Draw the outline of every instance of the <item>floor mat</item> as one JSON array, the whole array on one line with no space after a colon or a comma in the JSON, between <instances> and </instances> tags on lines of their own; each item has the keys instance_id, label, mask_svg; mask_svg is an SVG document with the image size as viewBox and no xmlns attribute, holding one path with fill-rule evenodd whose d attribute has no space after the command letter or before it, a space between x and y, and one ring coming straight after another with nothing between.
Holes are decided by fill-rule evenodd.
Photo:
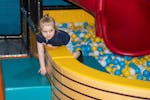
<instances>
[{"instance_id":1,"label":"floor mat","mask_svg":"<svg viewBox=\"0 0 150 100\"><path fill-rule=\"evenodd\" d=\"M25 45L23 41L21 40L23 39L0 39L0 55L13 55L22 54L26 54L27 52L26 46Z\"/></svg>"}]
</instances>

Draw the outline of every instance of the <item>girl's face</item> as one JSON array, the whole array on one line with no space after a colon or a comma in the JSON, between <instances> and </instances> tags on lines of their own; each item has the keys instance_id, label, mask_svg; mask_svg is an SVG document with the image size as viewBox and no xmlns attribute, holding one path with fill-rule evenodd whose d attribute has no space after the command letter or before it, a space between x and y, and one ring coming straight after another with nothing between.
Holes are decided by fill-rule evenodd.
<instances>
[{"instance_id":1,"label":"girl's face","mask_svg":"<svg viewBox=\"0 0 150 100\"><path fill-rule=\"evenodd\" d=\"M49 24L45 24L47 25L42 25L41 30L42 34L46 39L50 39L54 36L55 32L55 28L51 25Z\"/></svg>"}]
</instances>

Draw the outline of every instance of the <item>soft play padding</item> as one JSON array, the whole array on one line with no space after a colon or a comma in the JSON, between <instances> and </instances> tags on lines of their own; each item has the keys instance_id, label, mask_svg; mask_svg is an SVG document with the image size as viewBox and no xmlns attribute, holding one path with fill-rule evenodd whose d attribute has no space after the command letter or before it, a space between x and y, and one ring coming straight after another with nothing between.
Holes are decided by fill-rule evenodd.
<instances>
[{"instance_id":1,"label":"soft play padding","mask_svg":"<svg viewBox=\"0 0 150 100\"><path fill-rule=\"evenodd\" d=\"M0 0L0 35L20 35L21 33L21 21L20 6L20 0Z\"/></svg>"},{"instance_id":2,"label":"soft play padding","mask_svg":"<svg viewBox=\"0 0 150 100\"><path fill-rule=\"evenodd\" d=\"M51 100L51 88L49 83L45 77L38 74L39 64L38 65L38 60L33 58L23 58L17 59L18 58L14 59L6 59L2 60L2 71L4 84L5 100L40 100Z\"/></svg>"},{"instance_id":3,"label":"soft play padding","mask_svg":"<svg viewBox=\"0 0 150 100\"><path fill-rule=\"evenodd\" d=\"M98 62L94 57L90 56L84 56L83 59L83 64L84 64L90 67L103 72L107 72L108 73L106 69L104 68L106 67L102 67L100 64L99 62L98 64Z\"/></svg>"},{"instance_id":4,"label":"soft play padding","mask_svg":"<svg viewBox=\"0 0 150 100\"><path fill-rule=\"evenodd\" d=\"M150 44L149 46L150 40L150 1L146 0L106 0L104 7L104 13L102 14L102 18L103 36L105 42L110 49L115 53L125 55L138 56L148 54L150 53Z\"/></svg>"},{"instance_id":5,"label":"soft play padding","mask_svg":"<svg viewBox=\"0 0 150 100\"><path fill-rule=\"evenodd\" d=\"M149 0L69 0L84 8L86 7L89 11L93 12L96 17L96 24L100 25L101 23L102 29L102 37L103 37L106 44L112 52L123 55L138 56L144 55L150 53L150 44L149 46L150 40L150 12L150 2ZM100 33L100 28L96 27L97 32L99 32L98 35ZM94 3L92 3L90 2L95 2L95 4L97 4L100 6L95 6ZM92 4L94 6L91 10L91 8ZM84 5L82 2L84 1Z\"/></svg>"},{"instance_id":6,"label":"soft play padding","mask_svg":"<svg viewBox=\"0 0 150 100\"><path fill-rule=\"evenodd\" d=\"M54 100L62 99L63 100L94 100L143 100L150 100L150 94L149 96L150 87L150 83L145 81L136 80L128 79L123 77L117 76L100 71L94 69L86 66L78 61L70 55L70 53L65 46L53 49L46 47L47 56L49 56L46 60L51 62L52 66L52 70L51 74L49 74L51 78L51 82L53 87L52 91Z\"/></svg>"}]
</instances>

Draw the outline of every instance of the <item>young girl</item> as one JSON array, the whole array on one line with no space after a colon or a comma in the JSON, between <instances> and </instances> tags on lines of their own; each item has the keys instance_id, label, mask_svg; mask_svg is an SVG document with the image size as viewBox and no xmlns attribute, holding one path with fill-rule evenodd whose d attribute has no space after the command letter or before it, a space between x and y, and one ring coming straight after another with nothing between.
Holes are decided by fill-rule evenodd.
<instances>
[{"instance_id":1,"label":"young girl","mask_svg":"<svg viewBox=\"0 0 150 100\"><path fill-rule=\"evenodd\" d=\"M40 33L36 36L37 42L38 55L40 66L39 72L43 75L47 74L46 73L45 61L44 52L44 45L46 45L52 48L57 48L55 47L65 45L70 48L67 49L73 50L72 49L73 46L71 45L70 38L69 34L64 31L60 30L57 30L55 23L55 20L51 17L50 17L47 15L42 18L41 19L39 23L39 25ZM74 53L73 52L74 57L78 59L81 63L82 61L82 53L80 50L78 51Z\"/></svg>"}]
</instances>

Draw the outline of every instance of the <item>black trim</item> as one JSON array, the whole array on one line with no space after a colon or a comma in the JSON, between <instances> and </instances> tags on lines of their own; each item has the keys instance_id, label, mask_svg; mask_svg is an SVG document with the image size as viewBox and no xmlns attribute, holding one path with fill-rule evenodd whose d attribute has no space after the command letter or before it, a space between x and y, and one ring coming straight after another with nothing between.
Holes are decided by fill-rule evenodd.
<instances>
[{"instance_id":1,"label":"black trim","mask_svg":"<svg viewBox=\"0 0 150 100\"><path fill-rule=\"evenodd\" d=\"M43 6L43 10L59 10L72 9L83 9L77 6Z\"/></svg>"},{"instance_id":2,"label":"black trim","mask_svg":"<svg viewBox=\"0 0 150 100\"><path fill-rule=\"evenodd\" d=\"M56 94L54 90L52 93L58 100L61 100Z\"/></svg>"},{"instance_id":3,"label":"black trim","mask_svg":"<svg viewBox=\"0 0 150 100\"><path fill-rule=\"evenodd\" d=\"M129 95L128 94L124 94L116 92L106 90L98 88L91 86L88 85L77 81L70 78L60 72L54 67L52 66L55 71L61 75L69 80L77 83L88 87L91 88L105 92L106 92L119 95L126 96L128 97L141 99L150 100L150 98L142 97Z\"/></svg>"},{"instance_id":4,"label":"black trim","mask_svg":"<svg viewBox=\"0 0 150 100\"><path fill-rule=\"evenodd\" d=\"M97 100L101 100L101 99L90 96L82 93L71 88L67 86L58 80L55 76L54 74L53 77L58 83L59 83L63 86L77 93L90 98L93 99Z\"/></svg>"},{"instance_id":5,"label":"black trim","mask_svg":"<svg viewBox=\"0 0 150 100\"><path fill-rule=\"evenodd\" d=\"M59 91L59 87L58 89L53 82L52 80L52 83L55 88L56 89L62 94L67 97L71 99L71 100L75 100L74 99L64 93L60 90Z\"/></svg>"}]
</instances>

